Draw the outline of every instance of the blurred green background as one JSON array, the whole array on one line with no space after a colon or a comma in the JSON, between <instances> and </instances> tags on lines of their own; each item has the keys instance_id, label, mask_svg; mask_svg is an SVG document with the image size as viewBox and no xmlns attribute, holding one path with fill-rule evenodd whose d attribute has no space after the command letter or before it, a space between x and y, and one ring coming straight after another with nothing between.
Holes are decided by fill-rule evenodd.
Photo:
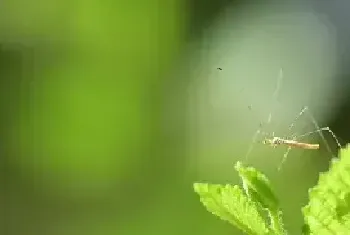
<instances>
[{"instance_id":1,"label":"blurred green background","mask_svg":"<svg viewBox=\"0 0 350 235\"><path fill-rule=\"evenodd\" d=\"M7 0L1 3L0 11L1 167L0 212L3 234L33 234L37 235L74 234L115 234L122 235L145 234L241 234L237 229L209 214L200 203L192 188L194 182L230 183L238 184L239 180L233 166L237 159L243 161L253 135L260 122L265 121L269 112L273 111L273 127L265 131L278 131L285 136L288 125L304 105L312 106L320 125L334 118L336 106L341 98L335 95L336 83L332 79L336 73L336 57L332 27L322 21L322 17L308 12L300 5L254 5L214 3L178 0L116 1L40 1ZM307 203L307 189L316 183L318 172L326 170L331 152L313 153L298 150L291 153L282 172L276 171L285 149L273 149L257 144L249 158L249 164L265 172L271 179L281 201L287 228L291 234L299 234L302 223L300 208ZM281 66L286 73L278 100L271 98ZM314 128L308 119L303 118L297 128L300 133Z\"/></svg>"}]
</instances>

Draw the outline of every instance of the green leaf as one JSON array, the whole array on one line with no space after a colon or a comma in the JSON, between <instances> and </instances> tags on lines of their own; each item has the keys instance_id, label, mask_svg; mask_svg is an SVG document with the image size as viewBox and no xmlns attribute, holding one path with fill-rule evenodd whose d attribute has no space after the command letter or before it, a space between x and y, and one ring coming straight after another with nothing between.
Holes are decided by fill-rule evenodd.
<instances>
[{"instance_id":1,"label":"green leaf","mask_svg":"<svg viewBox=\"0 0 350 235\"><path fill-rule=\"evenodd\" d=\"M305 222L309 227L312 234L328 235L329 234L350 234L350 149L348 145L347 149L342 149L340 153L340 158L332 160L329 172L320 174L319 181L317 185L309 191L309 204L302 209Z\"/></svg>"},{"instance_id":2,"label":"green leaf","mask_svg":"<svg viewBox=\"0 0 350 235\"><path fill-rule=\"evenodd\" d=\"M205 183L195 183L194 188L195 192L199 194L200 200L207 209L209 211L223 220L228 222L237 227L241 230L247 234L253 235L268 234L269 231L265 224L264 220L259 213L255 203L251 201L237 185L234 186L230 185L207 184Z\"/></svg>"},{"instance_id":3,"label":"green leaf","mask_svg":"<svg viewBox=\"0 0 350 235\"><path fill-rule=\"evenodd\" d=\"M285 231L283 227L282 212L279 207L279 202L274 192L273 192L271 184L267 177L264 174L252 167L244 167L240 162L236 162L235 168L241 178L245 191L247 195L250 199L258 204L262 208L267 211L270 222L270 226L271 230L278 234L285 234Z\"/></svg>"},{"instance_id":4,"label":"green leaf","mask_svg":"<svg viewBox=\"0 0 350 235\"><path fill-rule=\"evenodd\" d=\"M240 176L245 190L247 194L253 199L259 203L260 203L263 208L266 208L272 211L278 211L279 207L279 202L275 194L272 189L271 184L267 177L262 173L252 167L244 167L240 162L236 162L235 168Z\"/></svg>"}]
</instances>

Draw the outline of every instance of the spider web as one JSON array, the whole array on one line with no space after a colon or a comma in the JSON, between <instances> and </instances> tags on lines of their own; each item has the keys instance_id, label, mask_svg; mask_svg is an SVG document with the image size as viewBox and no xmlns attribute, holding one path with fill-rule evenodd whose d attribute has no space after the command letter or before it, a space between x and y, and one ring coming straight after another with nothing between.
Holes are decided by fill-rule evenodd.
<instances>
[{"instance_id":1,"label":"spider web","mask_svg":"<svg viewBox=\"0 0 350 235\"><path fill-rule=\"evenodd\" d=\"M328 132L336 142L338 148L341 148L341 145L338 139L332 130L328 127L320 127L320 126L311 112L308 106L304 106L294 119L289 126L287 131L288 133L287 137L281 137L279 138L287 139L295 141L300 141L298 140L303 138L317 133L322 140L322 148L324 147L331 155L334 159L335 155L331 148L323 132ZM270 112L265 123L261 122L257 130L254 134L250 145L245 156L246 162L253 149L258 140L259 136L265 136L271 135L268 133L263 131L264 126L269 126L272 122L272 116L275 107L272 107ZM294 131L296 124L303 116L307 116L313 125L315 130L300 134ZM282 86L283 76L283 70L281 67L277 80L277 84L274 92L272 97L275 102L279 95ZM278 167L278 172L286 160L289 153L292 149L292 147L288 146ZM275 137L273 132L272 131L272 137Z\"/></svg>"}]
</instances>

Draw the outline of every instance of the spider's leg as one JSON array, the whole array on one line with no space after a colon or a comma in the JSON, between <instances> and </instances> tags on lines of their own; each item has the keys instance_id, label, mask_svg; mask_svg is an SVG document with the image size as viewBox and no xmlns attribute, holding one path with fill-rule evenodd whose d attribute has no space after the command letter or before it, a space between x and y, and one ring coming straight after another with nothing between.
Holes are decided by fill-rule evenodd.
<instances>
[{"instance_id":1,"label":"spider's leg","mask_svg":"<svg viewBox=\"0 0 350 235\"><path fill-rule=\"evenodd\" d=\"M314 125L315 126L315 130L301 135L297 137L300 138L305 137L315 133L318 133L322 139L323 142L325 147L329 153L331 153L332 156L335 157L335 155L331 149L323 133L323 131L326 131L331 134L337 145L340 150L341 146L341 145L338 139L333 131L328 127L320 127L317 122L310 110L307 111L309 112L307 112L310 119Z\"/></svg>"},{"instance_id":2,"label":"spider's leg","mask_svg":"<svg viewBox=\"0 0 350 235\"><path fill-rule=\"evenodd\" d=\"M304 106L302 109L294 119L292 123L290 124L289 129L290 130L292 130L294 128L295 124L299 119L299 118L303 116L303 114L309 110L308 106Z\"/></svg>"},{"instance_id":3,"label":"spider's leg","mask_svg":"<svg viewBox=\"0 0 350 235\"><path fill-rule=\"evenodd\" d=\"M259 128L255 133L253 136L251 143L245 156L245 160L247 161L248 157L252 151L257 139L261 132L261 128L259 126Z\"/></svg>"},{"instance_id":4,"label":"spider's leg","mask_svg":"<svg viewBox=\"0 0 350 235\"><path fill-rule=\"evenodd\" d=\"M255 143L257 139L260 134L264 134L264 132L262 132L262 128L263 126L261 122L258 129L253 136L252 141L245 156L245 160L247 161L248 157L252 151ZM283 70L281 67L277 80L277 84L275 90L273 94L273 100L276 100L279 94L281 88L283 77ZM266 124L268 125L271 123L272 119L273 108L268 115Z\"/></svg>"},{"instance_id":5,"label":"spider's leg","mask_svg":"<svg viewBox=\"0 0 350 235\"><path fill-rule=\"evenodd\" d=\"M305 105L302 109L294 119L292 123L289 125L288 132L293 132L292 131L295 125L295 124L299 119L308 109L307 105L306 107ZM292 148L290 145L284 154L282 159L278 168L278 171L280 171L282 166L286 160L288 155ZM297 133L291 134L293 133L291 133L290 137L288 137L292 140L296 140L297 138ZM289 139L288 138L284 138L287 139Z\"/></svg>"},{"instance_id":6,"label":"spider's leg","mask_svg":"<svg viewBox=\"0 0 350 235\"><path fill-rule=\"evenodd\" d=\"M286 160L289 153L292 148L292 147L289 146L287 150L284 154L281 162L278 168L278 171L280 171L282 167L282 166Z\"/></svg>"},{"instance_id":7,"label":"spider's leg","mask_svg":"<svg viewBox=\"0 0 350 235\"><path fill-rule=\"evenodd\" d=\"M342 147L338 139L333 131L328 127L323 127L314 131L308 132L298 136L298 138L302 138L314 134L318 133L321 137L323 141L325 146L329 152L333 155L334 155L326 139L323 134L323 131L325 131L329 132L335 141L337 145L337 146L340 150Z\"/></svg>"}]
</instances>

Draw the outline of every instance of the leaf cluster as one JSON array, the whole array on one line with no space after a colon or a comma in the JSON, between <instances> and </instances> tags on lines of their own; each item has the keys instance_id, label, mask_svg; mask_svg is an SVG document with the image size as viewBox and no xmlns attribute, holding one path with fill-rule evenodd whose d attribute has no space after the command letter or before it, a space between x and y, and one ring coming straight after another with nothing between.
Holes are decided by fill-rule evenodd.
<instances>
[{"instance_id":1,"label":"leaf cluster","mask_svg":"<svg viewBox=\"0 0 350 235\"><path fill-rule=\"evenodd\" d=\"M235 168L241 178L242 186L225 184L227 185L203 183L194 183L194 191L200 196L200 200L207 210L221 219L230 223L238 228L246 234L253 235L284 235L288 233L284 228L282 213L277 196L273 191L270 181L263 173L252 167L245 167L240 162L236 162ZM333 235L334 234L350 234L350 145L346 148L341 150L339 158L333 159L329 171L320 174L318 184L309 190L309 203L301 209L305 223L301 230L301 234Z\"/></svg>"}]
</instances>

